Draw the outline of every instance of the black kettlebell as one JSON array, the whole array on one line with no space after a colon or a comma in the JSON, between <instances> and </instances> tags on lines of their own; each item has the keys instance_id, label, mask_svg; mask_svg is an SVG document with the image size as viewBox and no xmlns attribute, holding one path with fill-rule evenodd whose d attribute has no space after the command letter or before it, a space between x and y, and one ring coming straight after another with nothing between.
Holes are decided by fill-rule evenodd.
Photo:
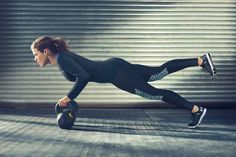
<instances>
[{"instance_id":1,"label":"black kettlebell","mask_svg":"<svg viewBox=\"0 0 236 157\"><path fill-rule=\"evenodd\" d=\"M58 102L55 106L55 111L57 116L57 120L58 126L62 129L70 129L73 125L76 119L76 114L78 107L77 103L75 101L71 101L67 103L67 107L61 107Z\"/></svg>"}]
</instances>

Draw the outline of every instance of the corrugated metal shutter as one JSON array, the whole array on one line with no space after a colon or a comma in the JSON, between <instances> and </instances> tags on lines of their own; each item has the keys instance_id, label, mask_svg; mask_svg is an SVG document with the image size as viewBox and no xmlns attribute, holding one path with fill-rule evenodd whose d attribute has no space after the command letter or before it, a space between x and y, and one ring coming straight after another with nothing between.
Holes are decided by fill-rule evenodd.
<instances>
[{"instance_id":1,"label":"corrugated metal shutter","mask_svg":"<svg viewBox=\"0 0 236 157\"><path fill-rule=\"evenodd\" d=\"M46 68L40 68L34 63L30 48L31 42L36 38L42 35L56 36L60 36L70 41L71 50L81 55L93 60L103 60L113 57L121 57L132 63L136 63L154 66L160 65L166 61L173 59L180 58L197 57L209 51L212 55L218 70L218 79L212 80L197 67L184 70L168 76L162 80L151 84L159 88L164 88L173 90L193 102L212 102L216 103L227 102L236 102L236 82L235 78L236 72L235 68L236 62L236 45L235 47L236 15L236 0L212 0L208 1L202 0L165 0L161 1L151 0L86 0L82 1L76 0L42 0L38 1L28 0L21 1L19 0L1 1L0 60L0 98L1 102L13 102L34 103L55 102L66 94L72 85L63 78L56 67L50 66ZM139 102L152 102L136 96L129 94L120 90L109 84L103 84L89 83L77 100L82 103L99 104L127 104Z\"/></svg>"}]
</instances>

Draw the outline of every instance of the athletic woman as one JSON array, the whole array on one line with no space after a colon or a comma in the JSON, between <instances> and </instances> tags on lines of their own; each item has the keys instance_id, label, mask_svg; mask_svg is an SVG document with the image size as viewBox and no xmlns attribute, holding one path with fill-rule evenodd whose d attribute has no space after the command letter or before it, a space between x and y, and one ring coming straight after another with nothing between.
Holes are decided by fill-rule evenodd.
<instances>
[{"instance_id":1,"label":"athletic woman","mask_svg":"<svg viewBox=\"0 0 236 157\"><path fill-rule=\"evenodd\" d=\"M73 87L66 96L59 100L60 106L65 106L70 101L76 98L84 88L88 82L111 83L118 88L133 94L135 94L148 99L159 100L184 108L192 112L193 120L188 126L190 128L196 128L201 122L206 113L207 109L203 107L193 104L174 92L169 90L156 88L150 85L148 82L159 80L170 74L188 67L200 66L214 77L216 73L211 57L209 53L197 58L172 60L165 63L159 67L153 67L137 64L132 64L120 58L113 58L103 61L94 61L90 60L70 51L69 50L65 41L61 38L54 38L43 36L38 38L32 43L31 48L34 56L34 60L42 67L48 64L52 64L57 65L59 69L65 78L70 81L75 82Z\"/></svg>"}]
</instances>

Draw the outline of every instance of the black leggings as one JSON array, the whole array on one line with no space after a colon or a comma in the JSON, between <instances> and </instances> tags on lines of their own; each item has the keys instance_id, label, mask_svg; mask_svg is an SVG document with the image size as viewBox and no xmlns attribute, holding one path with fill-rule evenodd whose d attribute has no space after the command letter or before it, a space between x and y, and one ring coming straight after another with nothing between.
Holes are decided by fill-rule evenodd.
<instances>
[{"instance_id":1,"label":"black leggings","mask_svg":"<svg viewBox=\"0 0 236 157\"><path fill-rule=\"evenodd\" d=\"M156 88L147 83L148 82L159 80L171 73L181 70L188 67L197 66L198 64L198 60L199 59L195 58L193 59L178 59L169 61L165 63L159 67L153 67L136 64L132 64L123 60L119 59L119 65L116 71L113 82L111 83L117 87L128 92L141 96L145 98L156 100L161 100L168 103L179 106L183 107L186 109L191 111L194 105L176 93L172 91L169 90Z\"/></svg>"}]
</instances>

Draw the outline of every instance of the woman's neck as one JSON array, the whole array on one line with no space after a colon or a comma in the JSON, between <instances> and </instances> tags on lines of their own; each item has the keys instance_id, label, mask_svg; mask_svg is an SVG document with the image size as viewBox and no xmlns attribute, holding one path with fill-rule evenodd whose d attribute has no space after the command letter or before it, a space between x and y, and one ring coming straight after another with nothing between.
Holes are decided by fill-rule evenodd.
<instances>
[{"instance_id":1,"label":"woman's neck","mask_svg":"<svg viewBox=\"0 0 236 157\"><path fill-rule=\"evenodd\" d=\"M48 56L48 57L50 64L54 65L57 64L56 59L57 54L53 55Z\"/></svg>"}]
</instances>

